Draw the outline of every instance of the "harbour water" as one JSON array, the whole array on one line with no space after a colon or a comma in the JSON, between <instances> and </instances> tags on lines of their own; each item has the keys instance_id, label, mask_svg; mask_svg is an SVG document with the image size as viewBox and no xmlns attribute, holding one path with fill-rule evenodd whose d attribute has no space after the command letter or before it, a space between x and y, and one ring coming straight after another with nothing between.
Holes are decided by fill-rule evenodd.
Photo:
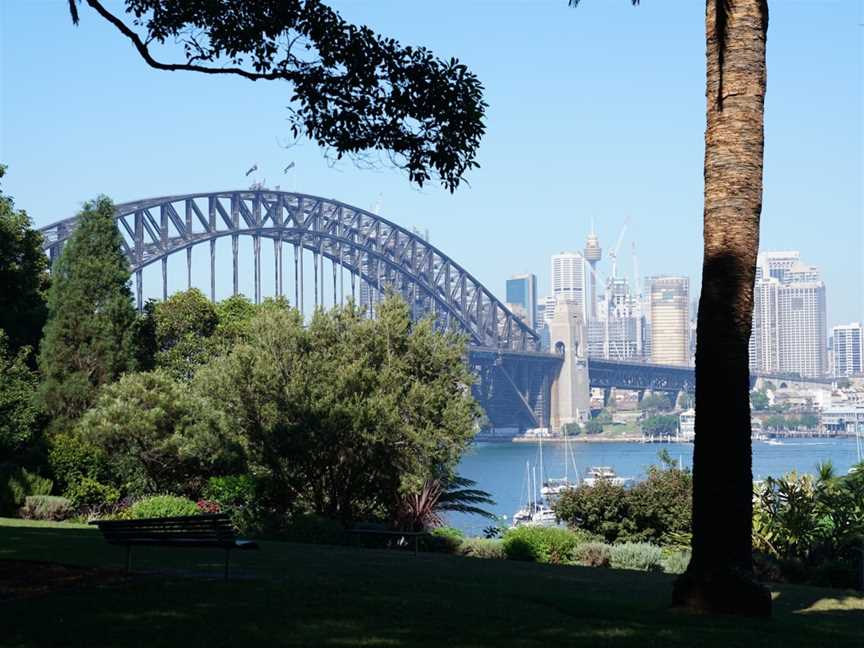
<instances>
[{"instance_id":1,"label":"harbour water","mask_svg":"<svg viewBox=\"0 0 864 648\"><path fill-rule=\"evenodd\" d=\"M538 463L538 445L533 443L498 443L476 442L462 459L458 469L459 474L477 482L477 487L492 494L496 504L487 508L499 516L508 516L504 523L509 525L509 518L519 508L524 479L526 462ZM768 476L779 476L792 471L814 474L817 463L830 459L839 474L845 474L858 460L855 438L807 438L783 441L779 446L757 441L753 443L753 479L762 479ZM665 448L673 459L681 461L685 467L692 467L692 444L686 443L656 444L599 442L595 443L572 443L570 447L581 477L590 466L612 466L621 477L644 478L648 466L659 464L658 453ZM564 445L560 443L543 443L544 472L547 478L563 477L564 473ZM482 530L491 523L481 517L451 514L448 522L471 535L482 535ZM570 476L572 480L574 470L570 467Z\"/></svg>"}]
</instances>

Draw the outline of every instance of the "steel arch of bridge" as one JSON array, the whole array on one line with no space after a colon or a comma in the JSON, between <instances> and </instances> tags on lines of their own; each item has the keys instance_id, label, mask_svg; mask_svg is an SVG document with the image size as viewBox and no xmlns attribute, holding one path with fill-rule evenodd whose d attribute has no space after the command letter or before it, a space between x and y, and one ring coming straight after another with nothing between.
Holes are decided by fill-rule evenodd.
<instances>
[{"instance_id":1,"label":"steel arch of bridge","mask_svg":"<svg viewBox=\"0 0 864 648\"><path fill-rule=\"evenodd\" d=\"M295 246L295 300L303 305L303 284L302 249L314 253L316 273L319 255L339 266L378 290L392 289L402 294L411 304L424 303L447 328L458 328L468 335L473 346L520 352L539 350L539 336L460 265L419 236L379 216L335 200L303 194L263 189L167 196L117 204L115 217L136 283L136 296L140 307L142 300L142 269L157 262L162 262L163 294L167 293L167 257L186 249L187 269L191 284L191 249L196 245L210 242L211 298L215 298L215 248L217 239L230 236L232 240L234 294L238 292L238 240L241 235L253 237L255 301L261 300L260 238L274 240L276 294L284 295L282 253L283 243ZM43 227L44 249L53 261L77 226L77 216ZM296 277L299 256L299 287Z\"/></svg>"}]
</instances>

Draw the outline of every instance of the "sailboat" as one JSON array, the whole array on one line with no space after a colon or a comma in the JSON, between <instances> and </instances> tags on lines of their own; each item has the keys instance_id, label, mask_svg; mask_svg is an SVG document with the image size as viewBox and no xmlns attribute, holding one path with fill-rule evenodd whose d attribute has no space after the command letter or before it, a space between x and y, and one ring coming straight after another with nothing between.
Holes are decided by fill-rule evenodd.
<instances>
[{"instance_id":1,"label":"sailboat","mask_svg":"<svg viewBox=\"0 0 864 648\"><path fill-rule=\"evenodd\" d=\"M858 470L864 460L864 446L862 446L862 442L860 428L860 426L856 421L855 426L856 439L857 459L857 464L848 470L848 474L852 474Z\"/></svg>"},{"instance_id":2,"label":"sailboat","mask_svg":"<svg viewBox=\"0 0 864 648\"><path fill-rule=\"evenodd\" d=\"M537 467L526 463L525 479L523 485L522 498L520 504L520 508L513 516L514 527L525 526L556 526L558 521L553 509L548 506L538 494L537 487Z\"/></svg>"},{"instance_id":3,"label":"sailboat","mask_svg":"<svg viewBox=\"0 0 864 648\"><path fill-rule=\"evenodd\" d=\"M579 473L575 463L575 458L566 431L564 431L564 476L560 478L552 478L545 480L540 492L546 498L551 499L555 498L568 489L577 487L579 484ZM572 462L574 477L574 481L570 481L569 469Z\"/></svg>"},{"instance_id":4,"label":"sailboat","mask_svg":"<svg viewBox=\"0 0 864 648\"><path fill-rule=\"evenodd\" d=\"M530 462L526 461L525 474L522 492L520 496L520 508L516 511L512 517L514 526L521 526L531 522L535 507L534 495L532 486Z\"/></svg>"}]
</instances>

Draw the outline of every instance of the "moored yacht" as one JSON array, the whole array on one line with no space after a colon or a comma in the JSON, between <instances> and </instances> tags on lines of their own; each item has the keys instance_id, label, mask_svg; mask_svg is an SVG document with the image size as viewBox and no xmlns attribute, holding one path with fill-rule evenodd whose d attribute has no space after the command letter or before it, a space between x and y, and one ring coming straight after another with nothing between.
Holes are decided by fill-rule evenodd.
<instances>
[{"instance_id":1,"label":"moored yacht","mask_svg":"<svg viewBox=\"0 0 864 648\"><path fill-rule=\"evenodd\" d=\"M600 481L605 481L617 486L628 486L634 481L631 477L619 477L613 468L608 466L595 466L588 469L587 476L583 479L583 483L587 486L593 487Z\"/></svg>"}]
</instances>

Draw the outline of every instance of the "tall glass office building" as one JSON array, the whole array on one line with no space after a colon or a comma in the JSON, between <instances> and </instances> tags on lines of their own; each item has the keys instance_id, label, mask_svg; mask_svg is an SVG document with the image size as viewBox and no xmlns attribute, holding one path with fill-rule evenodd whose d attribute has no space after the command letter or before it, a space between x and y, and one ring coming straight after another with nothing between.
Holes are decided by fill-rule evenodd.
<instances>
[{"instance_id":1,"label":"tall glass office building","mask_svg":"<svg viewBox=\"0 0 864 648\"><path fill-rule=\"evenodd\" d=\"M532 273L513 275L506 283L506 300L508 307L530 327L534 329L536 324L535 319L537 308L537 277Z\"/></svg>"},{"instance_id":2,"label":"tall glass office building","mask_svg":"<svg viewBox=\"0 0 864 648\"><path fill-rule=\"evenodd\" d=\"M802 263L799 251L760 252L757 261L754 301L753 329L750 342L750 371L768 373L789 373L816 377L824 375L827 369L826 290L817 267Z\"/></svg>"}]
</instances>

